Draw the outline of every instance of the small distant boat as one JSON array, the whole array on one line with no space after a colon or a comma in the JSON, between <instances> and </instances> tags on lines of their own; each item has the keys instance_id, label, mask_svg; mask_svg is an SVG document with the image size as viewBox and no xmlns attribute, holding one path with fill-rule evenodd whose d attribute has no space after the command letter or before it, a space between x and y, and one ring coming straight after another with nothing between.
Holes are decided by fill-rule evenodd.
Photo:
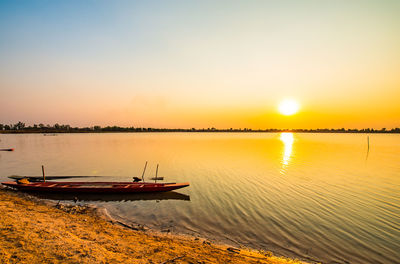
<instances>
[{"instance_id":1,"label":"small distant boat","mask_svg":"<svg viewBox=\"0 0 400 264\"><path fill-rule=\"evenodd\" d=\"M189 183L160 183L138 182L50 182L46 181L40 182L30 182L28 181L24 182L19 181L15 182L4 182L1 184L19 190L24 191L47 192L72 193L120 193L118 194L127 193L135 193L158 192L165 192L183 188L189 186Z\"/></svg>"},{"instance_id":2,"label":"small distant boat","mask_svg":"<svg viewBox=\"0 0 400 264\"><path fill-rule=\"evenodd\" d=\"M14 151L14 149L12 148L9 148L5 149L0 149L0 151Z\"/></svg>"}]
</instances>

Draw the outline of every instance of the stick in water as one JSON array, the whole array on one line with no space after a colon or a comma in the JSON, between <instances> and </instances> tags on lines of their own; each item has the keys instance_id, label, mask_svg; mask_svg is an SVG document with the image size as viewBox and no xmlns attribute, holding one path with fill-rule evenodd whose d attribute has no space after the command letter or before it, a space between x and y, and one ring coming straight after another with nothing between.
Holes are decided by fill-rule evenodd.
<instances>
[{"instance_id":1,"label":"stick in water","mask_svg":"<svg viewBox=\"0 0 400 264\"><path fill-rule=\"evenodd\" d=\"M157 164L156 172L155 183L156 183L158 175L158 170L159 164Z\"/></svg>"},{"instance_id":2,"label":"stick in water","mask_svg":"<svg viewBox=\"0 0 400 264\"><path fill-rule=\"evenodd\" d=\"M367 136L367 148L366 161L367 161L369 155L370 147L370 143L369 136Z\"/></svg>"},{"instance_id":3,"label":"stick in water","mask_svg":"<svg viewBox=\"0 0 400 264\"><path fill-rule=\"evenodd\" d=\"M146 161L143 173L142 174L142 180L144 183L144 176L147 165L147 161Z\"/></svg>"},{"instance_id":4,"label":"stick in water","mask_svg":"<svg viewBox=\"0 0 400 264\"><path fill-rule=\"evenodd\" d=\"M42 169L43 181L45 182L46 181L45 178L44 166L42 164Z\"/></svg>"}]
</instances>

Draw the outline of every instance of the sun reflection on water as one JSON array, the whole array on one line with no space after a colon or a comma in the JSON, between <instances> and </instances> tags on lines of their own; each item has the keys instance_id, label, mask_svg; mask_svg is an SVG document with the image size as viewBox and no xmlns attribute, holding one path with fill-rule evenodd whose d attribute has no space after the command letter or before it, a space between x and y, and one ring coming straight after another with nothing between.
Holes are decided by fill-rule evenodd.
<instances>
[{"instance_id":1,"label":"sun reflection on water","mask_svg":"<svg viewBox=\"0 0 400 264\"><path fill-rule=\"evenodd\" d=\"M289 133L285 132L280 134L280 139L284 145L283 154L281 164L282 164L281 171L282 175L285 171L285 169L288 165L291 158L294 139L293 133Z\"/></svg>"}]
</instances>

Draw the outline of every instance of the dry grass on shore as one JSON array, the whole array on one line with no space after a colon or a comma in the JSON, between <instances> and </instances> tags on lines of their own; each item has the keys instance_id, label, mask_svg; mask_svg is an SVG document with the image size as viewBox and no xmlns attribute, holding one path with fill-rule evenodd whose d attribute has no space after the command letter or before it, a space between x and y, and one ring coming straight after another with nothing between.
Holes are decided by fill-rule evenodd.
<instances>
[{"instance_id":1,"label":"dry grass on shore","mask_svg":"<svg viewBox=\"0 0 400 264\"><path fill-rule=\"evenodd\" d=\"M82 207L78 210L71 210L61 209L25 195L21 195L11 191L0 189L0 263L267 263L276 264L299 263L298 261L275 257L268 254L241 249L239 253L229 252L226 246L219 246L185 237L155 234L150 231L134 231L111 222L98 216L94 210Z\"/></svg>"}]
</instances>

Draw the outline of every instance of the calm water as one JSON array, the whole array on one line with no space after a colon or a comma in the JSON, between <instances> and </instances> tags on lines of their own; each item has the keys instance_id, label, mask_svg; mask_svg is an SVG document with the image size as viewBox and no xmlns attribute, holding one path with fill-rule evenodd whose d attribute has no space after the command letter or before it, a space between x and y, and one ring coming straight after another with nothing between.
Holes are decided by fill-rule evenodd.
<instances>
[{"instance_id":1,"label":"calm water","mask_svg":"<svg viewBox=\"0 0 400 264\"><path fill-rule=\"evenodd\" d=\"M169 181L189 181L191 186L166 196L136 196L123 198L113 197L100 201L89 197L84 199L108 210L111 215L124 221L142 223L159 230L171 229L171 231L205 237L214 241L273 251L278 254L333 263L400 263L400 135L370 135L370 150L367 155L367 134L355 134L227 133L169 133L133 134L62 134L57 136L29 135L0 135L0 148L15 147L15 152L0 152L0 180L6 180L7 175L41 175L41 164L45 165L47 175L92 175L88 180L114 180L129 181L132 176L141 176L145 161L149 161L146 177L154 177L156 163L160 164L159 176L163 176ZM104 174L109 177L98 178Z\"/></svg>"}]
</instances>

